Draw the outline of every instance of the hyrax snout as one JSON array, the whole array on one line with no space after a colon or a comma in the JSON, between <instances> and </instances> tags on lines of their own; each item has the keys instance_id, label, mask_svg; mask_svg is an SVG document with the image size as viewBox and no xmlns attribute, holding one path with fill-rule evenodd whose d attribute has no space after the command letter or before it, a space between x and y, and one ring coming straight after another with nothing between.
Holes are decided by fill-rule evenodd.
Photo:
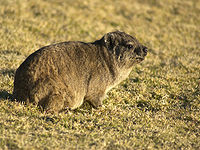
<instances>
[{"instance_id":1,"label":"hyrax snout","mask_svg":"<svg viewBox=\"0 0 200 150\"><path fill-rule=\"evenodd\" d=\"M17 70L15 75L13 96L16 100L24 102L28 104L33 103L40 106L45 110L49 112L59 112L69 108L74 109L80 106L85 101L89 101L95 108L101 106L106 94L110 89L118 84L127 77L135 65L143 60L147 54L147 48L139 43L136 38L123 32L117 31L105 34L101 39L91 43L77 42L64 42L44 47L31 54L20 66Z\"/></svg>"}]
</instances>

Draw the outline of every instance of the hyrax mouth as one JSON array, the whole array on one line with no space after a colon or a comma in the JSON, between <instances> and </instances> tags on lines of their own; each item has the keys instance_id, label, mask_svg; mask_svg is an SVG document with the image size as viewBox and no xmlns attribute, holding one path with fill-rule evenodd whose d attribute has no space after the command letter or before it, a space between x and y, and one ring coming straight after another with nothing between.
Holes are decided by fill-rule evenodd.
<instances>
[{"instance_id":1,"label":"hyrax mouth","mask_svg":"<svg viewBox=\"0 0 200 150\"><path fill-rule=\"evenodd\" d=\"M141 60L141 61L145 59L142 57L136 57L136 60Z\"/></svg>"},{"instance_id":2,"label":"hyrax mouth","mask_svg":"<svg viewBox=\"0 0 200 150\"><path fill-rule=\"evenodd\" d=\"M144 59L144 57L136 57L136 61L139 62L143 61Z\"/></svg>"}]
</instances>

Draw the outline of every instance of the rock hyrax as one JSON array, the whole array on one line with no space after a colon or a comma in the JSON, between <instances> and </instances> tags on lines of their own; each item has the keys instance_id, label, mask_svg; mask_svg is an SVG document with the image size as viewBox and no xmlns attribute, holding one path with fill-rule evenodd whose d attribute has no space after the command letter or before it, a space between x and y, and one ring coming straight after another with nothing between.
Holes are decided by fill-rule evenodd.
<instances>
[{"instance_id":1,"label":"rock hyrax","mask_svg":"<svg viewBox=\"0 0 200 150\"><path fill-rule=\"evenodd\" d=\"M147 48L139 43L136 38L123 32L117 31L105 34L101 39L91 43L77 42L69 41L47 46L40 49L30 55L20 66L16 71L14 82L14 89L13 94L15 99L19 101L26 102L27 104L32 103L39 105L48 112L59 112L66 109L74 109L80 106L85 101L90 102L94 108L102 105L102 100L104 99L107 92L126 78L127 78L133 67L138 63L142 61L147 54Z\"/></svg>"}]
</instances>

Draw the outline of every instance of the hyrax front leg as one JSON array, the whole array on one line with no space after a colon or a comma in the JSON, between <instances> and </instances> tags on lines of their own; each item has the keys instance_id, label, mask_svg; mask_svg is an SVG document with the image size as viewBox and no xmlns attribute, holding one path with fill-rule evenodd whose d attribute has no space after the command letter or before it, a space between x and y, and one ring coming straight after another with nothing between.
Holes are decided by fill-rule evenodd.
<instances>
[{"instance_id":1,"label":"hyrax front leg","mask_svg":"<svg viewBox=\"0 0 200 150\"><path fill-rule=\"evenodd\" d=\"M97 95L96 95L92 97L88 98L90 99L85 99L88 101L92 104L93 108L97 109L97 108L102 106L102 103L106 96L105 94L99 94Z\"/></svg>"}]
</instances>

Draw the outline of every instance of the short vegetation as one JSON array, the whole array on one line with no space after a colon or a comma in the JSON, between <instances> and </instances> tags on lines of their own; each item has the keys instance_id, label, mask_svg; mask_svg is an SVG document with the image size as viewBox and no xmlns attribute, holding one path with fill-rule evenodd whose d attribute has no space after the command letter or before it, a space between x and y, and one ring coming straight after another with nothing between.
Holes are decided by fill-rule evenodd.
<instances>
[{"instance_id":1,"label":"short vegetation","mask_svg":"<svg viewBox=\"0 0 200 150\"><path fill-rule=\"evenodd\" d=\"M163 1L149 0L112 0L108 1L98 0L37 0L0 0L0 149L96 149L106 149L110 150L125 149L200 149L200 16L200 0L167 0ZM63 113L57 114L47 114L35 105L28 106L11 100L12 96L13 84L15 71L28 55L43 46L64 41L82 41L89 42L98 39L108 32L118 30L124 31L135 36L145 45L149 48L149 53L145 60L134 68L128 79L110 91L102 107L96 110L86 103L80 108Z\"/></svg>"}]
</instances>

